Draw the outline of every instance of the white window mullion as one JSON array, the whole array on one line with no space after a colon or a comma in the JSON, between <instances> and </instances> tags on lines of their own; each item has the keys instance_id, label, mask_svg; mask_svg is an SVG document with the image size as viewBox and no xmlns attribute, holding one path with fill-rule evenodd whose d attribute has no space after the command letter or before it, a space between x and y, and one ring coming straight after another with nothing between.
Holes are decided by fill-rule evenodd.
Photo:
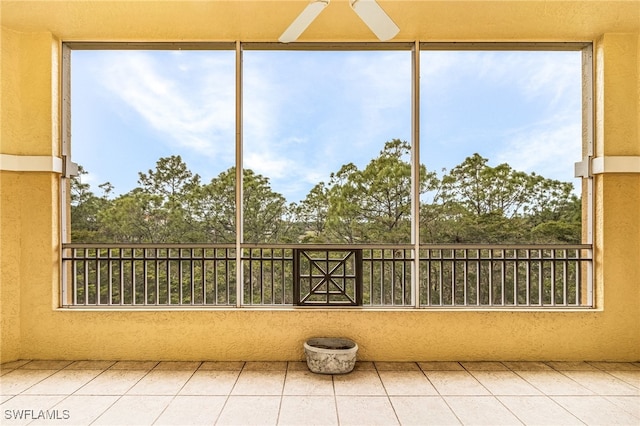
<instances>
[{"instance_id":1,"label":"white window mullion","mask_svg":"<svg viewBox=\"0 0 640 426\"><path fill-rule=\"evenodd\" d=\"M242 45L240 41L236 41L236 90L235 94L236 100L236 117L235 122L236 128L235 147L236 145L235 166L236 167L235 174L236 228L236 307L240 308L244 304L243 297L244 292L243 279L242 249L243 237L243 164L242 111L243 96L242 87Z\"/></svg>"},{"instance_id":2,"label":"white window mullion","mask_svg":"<svg viewBox=\"0 0 640 426\"><path fill-rule=\"evenodd\" d=\"M420 243L420 151L420 45L419 41L416 41L412 50L412 116L411 121L412 125L411 156L411 207L412 211L411 218L411 239L413 246L413 268L411 280L412 292L412 302L415 308L420 308L419 280L421 275L419 273Z\"/></svg>"}]
</instances>

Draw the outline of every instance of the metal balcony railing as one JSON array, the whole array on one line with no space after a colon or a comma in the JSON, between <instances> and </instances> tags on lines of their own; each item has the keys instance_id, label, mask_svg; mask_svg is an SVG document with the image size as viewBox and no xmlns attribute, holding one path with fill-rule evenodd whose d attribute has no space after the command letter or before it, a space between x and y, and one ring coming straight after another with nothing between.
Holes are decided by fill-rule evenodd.
<instances>
[{"instance_id":1,"label":"metal balcony railing","mask_svg":"<svg viewBox=\"0 0 640 426\"><path fill-rule=\"evenodd\" d=\"M533 246L511 245L477 245L459 246L427 245L420 248L420 305L429 307L592 307L592 251L590 245L541 245Z\"/></svg>"},{"instance_id":2,"label":"metal balcony railing","mask_svg":"<svg viewBox=\"0 0 640 426\"><path fill-rule=\"evenodd\" d=\"M213 244L64 244L63 249L63 275L62 306L69 307L216 307L343 306L419 308L592 307L592 251L590 245L421 245L417 251L412 245L326 245L242 244L239 253L235 245Z\"/></svg>"}]
</instances>

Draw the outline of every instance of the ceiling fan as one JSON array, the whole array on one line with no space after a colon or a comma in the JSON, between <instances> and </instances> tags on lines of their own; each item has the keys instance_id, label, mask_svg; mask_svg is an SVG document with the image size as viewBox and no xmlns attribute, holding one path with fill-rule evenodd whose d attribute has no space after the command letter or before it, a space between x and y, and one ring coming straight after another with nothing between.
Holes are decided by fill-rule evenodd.
<instances>
[{"instance_id":1,"label":"ceiling fan","mask_svg":"<svg viewBox=\"0 0 640 426\"><path fill-rule=\"evenodd\" d=\"M378 38L382 41L390 40L399 32L399 28L391 19L379 5L376 0L349 0L349 4L356 13ZM331 0L311 0L305 8L282 34L279 39L280 42L287 43L295 41L315 19L329 3Z\"/></svg>"}]
</instances>

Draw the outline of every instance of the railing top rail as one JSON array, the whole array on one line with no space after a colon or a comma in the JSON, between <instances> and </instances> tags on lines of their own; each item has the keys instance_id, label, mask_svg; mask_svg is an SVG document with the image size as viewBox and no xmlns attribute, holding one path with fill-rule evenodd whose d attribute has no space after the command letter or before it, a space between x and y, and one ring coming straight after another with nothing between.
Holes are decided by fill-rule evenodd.
<instances>
[{"instance_id":1,"label":"railing top rail","mask_svg":"<svg viewBox=\"0 0 640 426\"><path fill-rule=\"evenodd\" d=\"M89 249L93 248L100 249L180 249L203 248L236 248L235 244L190 243L65 243L61 245L63 249Z\"/></svg>"},{"instance_id":2,"label":"railing top rail","mask_svg":"<svg viewBox=\"0 0 640 426\"><path fill-rule=\"evenodd\" d=\"M535 249L554 249L558 250L565 249L592 249L592 244L490 244L484 243L482 244L420 244L420 249L453 249L457 250L470 249Z\"/></svg>"},{"instance_id":3,"label":"railing top rail","mask_svg":"<svg viewBox=\"0 0 640 426\"><path fill-rule=\"evenodd\" d=\"M273 243L243 243L240 247L248 249L286 249L303 248L309 250L339 250L360 248L365 249L413 249L415 245L409 244L370 243L364 244L295 244L289 243L285 244ZM123 249L164 248L186 249L193 248L235 248L236 244L220 243L64 243L61 248L65 249L104 248ZM492 249L497 250L506 249L592 249L592 244L436 244L419 244L420 249L445 249L450 250L479 249Z\"/></svg>"},{"instance_id":4,"label":"railing top rail","mask_svg":"<svg viewBox=\"0 0 640 426\"><path fill-rule=\"evenodd\" d=\"M259 243L246 243L241 245L242 248L253 249L251 248L260 249L262 248L267 249L271 248L286 249L297 249L301 248L307 250L338 250L361 249L412 249L414 246L410 244L371 243L363 244L306 244L302 243L292 244L281 244Z\"/></svg>"}]
</instances>

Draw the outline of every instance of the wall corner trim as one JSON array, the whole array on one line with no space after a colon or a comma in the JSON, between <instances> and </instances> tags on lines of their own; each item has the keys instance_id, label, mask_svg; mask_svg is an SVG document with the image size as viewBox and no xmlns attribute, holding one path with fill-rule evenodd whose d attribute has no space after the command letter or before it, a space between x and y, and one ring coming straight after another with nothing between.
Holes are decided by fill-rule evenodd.
<instances>
[{"instance_id":1,"label":"wall corner trim","mask_svg":"<svg viewBox=\"0 0 640 426\"><path fill-rule=\"evenodd\" d=\"M22 155L0 154L0 170L3 171L28 172L42 172L63 173L63 162L62 158L51 156L34 156Z\"/></svg>"},{"instance_id":2,"label":"wall corner trim","mask_svg":"<svg viewBox=\"0 0 640 426\"><path fill-rule=\"evenodd\" d=\"M640 173L640 156L604 156L602 157L597 157L592 159L592 174L617 173Z\"/></svg>"}]
</instances>

